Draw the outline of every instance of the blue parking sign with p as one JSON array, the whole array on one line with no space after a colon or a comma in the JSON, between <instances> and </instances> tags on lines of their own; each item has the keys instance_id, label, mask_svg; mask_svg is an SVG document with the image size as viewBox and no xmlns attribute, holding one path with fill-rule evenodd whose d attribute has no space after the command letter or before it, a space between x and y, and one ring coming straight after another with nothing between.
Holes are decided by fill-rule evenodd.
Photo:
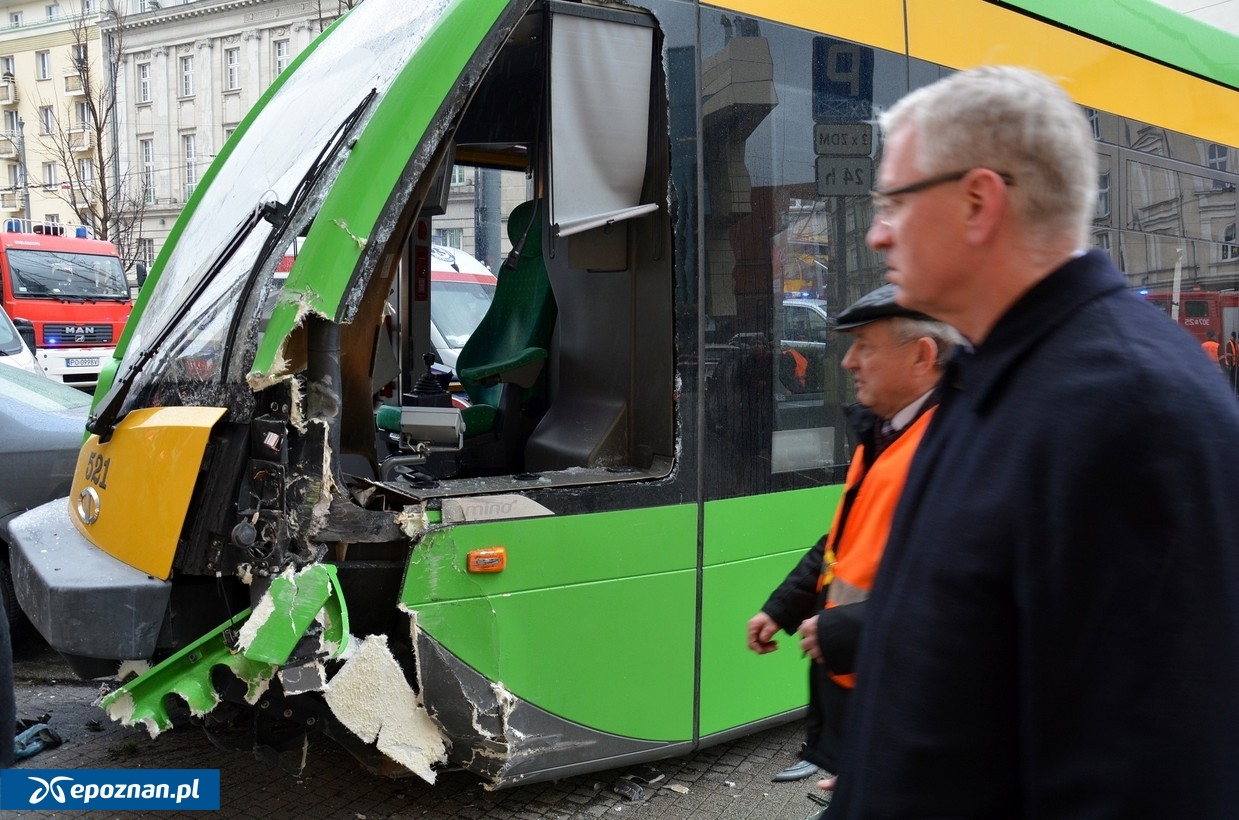
<instances>
[{"instance_id":1,"label":"blue parking sign with p","mask_svg":"<svg viewBox=\"0 0 1239 820\"><path fill-rule=\"evenodd\" d=\"M874 50L856 43L827 37L815 37L813 44L813 112L815 122L835 120L867 120L873 117L873 94Z\"/></svg>"}]
</instances>

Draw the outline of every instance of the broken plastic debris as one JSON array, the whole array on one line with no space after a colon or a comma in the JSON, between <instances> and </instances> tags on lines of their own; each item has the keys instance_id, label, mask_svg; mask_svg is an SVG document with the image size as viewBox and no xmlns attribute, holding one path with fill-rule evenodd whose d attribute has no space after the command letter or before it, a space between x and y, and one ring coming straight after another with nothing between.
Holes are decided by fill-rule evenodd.
<instances>
[{"instance_id":1,"label":"broken plastic debris","mask_svg":"<svg viewBox=\"0 0 1239 820\"><path fill-rule=\"evenodd\" d=\"M624 776L625 779L634 780L640 783L648 785L656 784L666 778L665 774L650 766L640 766Z\"/></svg>"},{"instance_id":2,"label":"broken plastic debris","mask_svg":"<svg viewBox=\"0 0 1239 820\"><path fill-rule=\"evenodd\" d=\"M325 699L333 712L347 728L367 743L375 743L378 750L432 784L437 779L433 766L446 761L446 746L438 728L428 715L418 696L411 690L403 671L389 649L385 635L372 635L364 639L358 650L329 682Z\"/></svg>"},{"instance_id":3,"label":"broken plastic debris","mask_svg":"<svg viewBox=\"0 0 1239 820\"><path fill-rule=\"evenodd\" d=\"M690 792L689 788L681 784L668 784L662 787L680 794L686 794Z\"/></svg>"},{"instance_id":4,"label":"broken plastic debris","mask_svg":"<svg viewBox=\"0 0 1239 820\"><path fill-rule=\"evenodd\" d=\"M200 716L214 709L220 699L211 680L212 670L219 666L229 667L236 677L247 684L246 702L256 703L275 672L275 667L266 663L251 661L232 650L222 635L251 614L248 608L232 619L190 644L137 678L101 698L99 703L110 717L126 726L143 724L152 738L173 725L165 704L168 695L176 694L185 701L193 715Z\"/></svg>"},{"instance_id":5,"label":"broken plastic debris","mask_svg":"<svg viewBox=\"0 0 1239 820\"><path fill-rule=\"evenodd\" d=\"M612 790L628 801L632 802L636 802L644 799L644 789L634 781L622 779L613 785Z\"/></svg>"},{"instance_id":6,"label":"broken plastic debris","mask_svg":"<svg viewBox=\"0 0 1239 820\"><path fill-rule=\"evenodd\" d=\"M297 643L316 619L325 625L324 638L331 643L333 654L338 655L347 645L347 610L341 597L335 567L327 564L312 564L298 571L290 567L273 580L239 633L239 646L247 659L281 665L287 661ZM319 616L325 610L326 618Z\"/></svg>"}]
</instances>

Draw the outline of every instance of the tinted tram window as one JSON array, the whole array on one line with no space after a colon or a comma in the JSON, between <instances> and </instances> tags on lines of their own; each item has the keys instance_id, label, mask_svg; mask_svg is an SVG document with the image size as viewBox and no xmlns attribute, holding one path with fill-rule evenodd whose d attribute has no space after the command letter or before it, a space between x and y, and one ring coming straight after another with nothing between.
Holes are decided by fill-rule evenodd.
<instances>
[{"instance_id":1,"label":"tinted tram window","mask_svg":"<svg viewBox=\"0 0 1239 820\"><path fill-rule=\"evenodd\" d=\"M750 19L726 15L702 19L703 266L701 280L708 374L704 400L705 447L713 462L707 474L712 496L759 492L838 480L853 448L840 408L855 398L850 381L839 365L848 340L832 331L833 315L883 281L883 260L863 243L871 218L869 198L876 153L873 116L904 93L908 75L936 78L938 68L919 63L911 69L903 56Z\"/></svg>"},{"instance_id":2,"label":"tinted tram window","mask_svg":"<svg viewBox=\"0 0 1239 820\"><path fill-rule=\"evenodd\" d=\"M1239 286L1239 253L1233 253L1228 234L1239 210L1239 155L1236 148L1086 107L1100 155L1099 197L1094 218L1093 244L1110 252L1134 288L1170 289L1177 283L1184 289L1222 290Z\"/></svg>"}]
</instances>

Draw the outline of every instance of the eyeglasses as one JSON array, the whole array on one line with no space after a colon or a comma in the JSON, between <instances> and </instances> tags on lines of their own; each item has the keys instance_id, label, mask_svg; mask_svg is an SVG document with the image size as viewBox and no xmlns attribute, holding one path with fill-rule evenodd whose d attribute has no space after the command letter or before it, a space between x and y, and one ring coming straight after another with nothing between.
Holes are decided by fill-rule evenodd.
<instances>
[{"instance_id":1,"label":"eyeglasses","mask_svg":"<svg viewBox=\"0 0 1239 820\"><path fill-rule=\"evenodd\" d=\"M917 193L945 184L958 181L977 168L970 168L932 176L909 184L886 190L874 189L870 193L874 210L875 220L889 224L889 220L897 205L892 198ZM995 172L1007 186L1014 186L1015 177L1005 172Z\"/></svg>"}]
</instances>

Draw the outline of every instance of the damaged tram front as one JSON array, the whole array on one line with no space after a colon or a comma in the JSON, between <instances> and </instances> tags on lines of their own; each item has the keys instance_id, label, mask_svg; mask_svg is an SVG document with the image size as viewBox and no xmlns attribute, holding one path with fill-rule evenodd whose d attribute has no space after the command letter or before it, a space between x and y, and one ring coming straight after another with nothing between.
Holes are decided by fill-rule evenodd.
<instances>
[{"instance_id":1,"label":"damaged tram front","mask_svg":"<svg viewBox=\"0 0 1239 820\"><path fill-rule=\"evenodd\" d=\"M803 675L793 656L756 664L744 654L743 623L826 522L810 511L830 508L847 454L837 411L842 385L828 337L813 340L812 389L779 387L776 289L746 285L753 250L770 257L775 241L746 233L767 203L744 171L744 144L776 105L768 44L752 23L711 27L716 105L698 108L698 6L673 0L638 6L540 0L366 0L331 28L276 83L220 152L162 251L97 396L71 497L34 510L11 524L17 593L28 616L82 676L120 679L103 704L112 717L160 733L185 711L219 741L266 756L299 759L316 736L338 740L375 772L433 777L443 765L463 766L498 787L680 754L801 715ZM430 354L430 247L465 239L498 277L490 303L448 377ZM697 142L704 121L718 141L703 161ZM709 274L696 262L715 239L718 255ZM703 183L712 205L696 206Z\"/></svg>"}]
</instances>

